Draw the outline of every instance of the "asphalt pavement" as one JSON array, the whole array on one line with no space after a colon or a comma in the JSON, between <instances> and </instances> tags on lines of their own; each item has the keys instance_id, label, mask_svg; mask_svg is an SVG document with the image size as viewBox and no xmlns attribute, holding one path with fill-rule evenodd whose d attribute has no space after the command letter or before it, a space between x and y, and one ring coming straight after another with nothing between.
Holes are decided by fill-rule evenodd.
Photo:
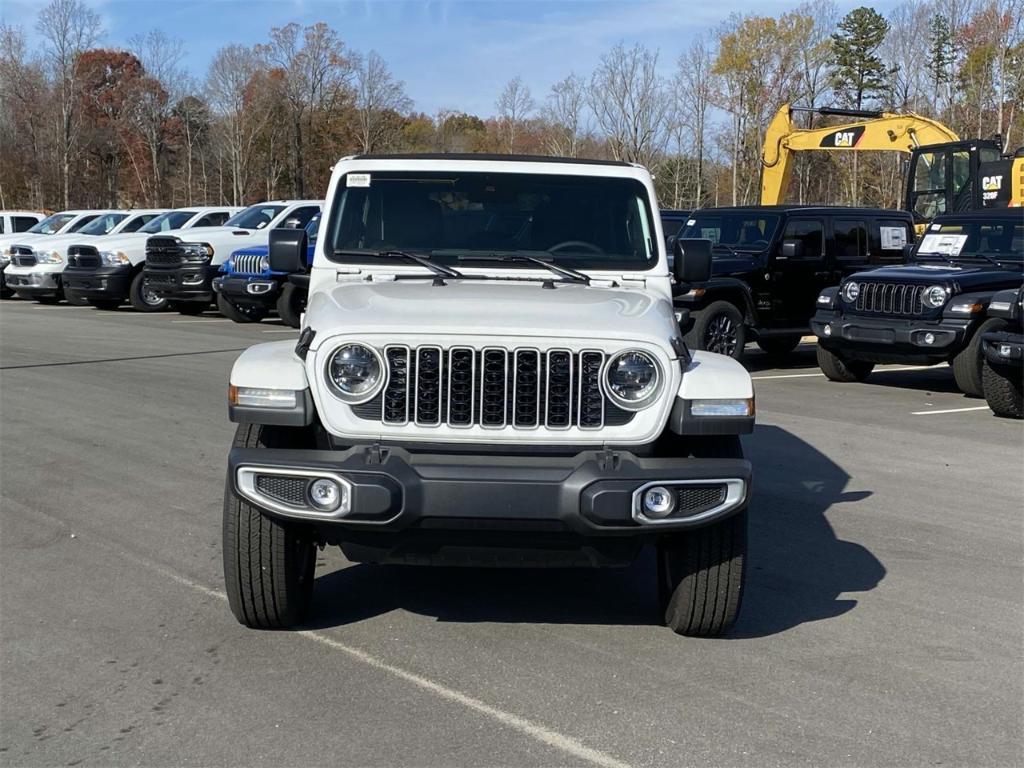
<instances>
[{"instance_id":1,"label":"asphalt pavement","mask_svg":"<svg viewBox=\"0 0 1024 768\"><path fill-rule=\"evenodd\" d=\"M234 431L226 412L227 376L234 358L250 344L297 335L274 321L240 326L215 316L144 315L12 300L0 303L0 765L277 766L281 765L402 766L1003 766L1024 764L1024 525L1024 429L956 392L948 367L908 370L886 365L863 384L831 384L816 370L813 345L804 345L781 365L752 352L759 425L743 444L755 468L747 589L740 621L724 640L685 639L659 625L653 597L653 558L645 555L630 569L598 571L499 571L353 565L331 548L319 556L312 621L299 632L245 630L230 615L222 589L220 531L225 458Z\"/></svg>"}]
</instances>

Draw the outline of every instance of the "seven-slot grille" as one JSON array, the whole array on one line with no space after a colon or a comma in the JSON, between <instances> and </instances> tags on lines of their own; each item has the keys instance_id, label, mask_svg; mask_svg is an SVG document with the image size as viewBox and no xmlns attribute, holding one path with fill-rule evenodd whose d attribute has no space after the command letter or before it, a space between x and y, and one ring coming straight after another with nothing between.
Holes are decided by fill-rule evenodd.
<instances>
[{"instance_id":1,"label":"seven-slot grille","mask_svg":"<svg viewBox=\"0 0 1024 768\"><path fill-rule=\"evenodd\" d=\"M147 239L146 250L146 263L152 265L180 265L183 261L183 250L178 239L169 237L151 237Z\"/></svg>"},{"instance_id":2,"label":"seven-slot grille","mask_svg":"<svg viewBox=\"0 0 1024 768\"><path fill-rule=\"evenodd\" d=\"M263 270L259 262L264 258L262 255L245 253L233 255L234 271L241 274L262 274Z\"/></svg>"},{"instance_id":3,"label":"seven-slot grille","mask_svg":"<svg viewBox=\"0 0 1024 768\"><path fill-rule=\"evenodd\" d=\"M388 382L381 396L354 410L362 418L377 418L387 425L402 425L501 428L566 430L570 428L599 429L609 421L627 423L632 414L619 409L607 401L601 389L600 378L606 356L604 352L593 350L575 352L564 349L551 349L486 347L482 349L458 346L445 349L430 344L412 348L402 345L385 347L384 356L388 370Z\"/></svg>"},{"instance_id":4,"label":"seven-slot grille","mask_svg":"<svg viewBox=\"0 0 1024 768\"><path fill-rule=\"evenodd\" d=\"M860 312L893 315L919 315L924 314L925 308L922 303L922 295L926 286L907 284L885 283L860 283L860 291L854 305L856 311Z\"/></svg>"},{"instance_id":5,"label":"seven-slot grille","mask_svg":"<svg viewBox=\"0 0 1024 768\"><path fill-rule=\"evenodd\" d=\"M14 246L11 258L13 263L18 266L27 267L35 266L37 263L37 259L30 247L22 246Z\"/></svg>"},{"instance_id":6,"label":"seven-slot grille","mask_svg":"<svg viewBox=\"0 0 1024 768\"><path fill-rule=\"evenodd\" d=\"M68 265L74 267L97 267L101 264L98 249L90 245L76 245L70 247L68 251Z\"/></svg>"}]
</instances>

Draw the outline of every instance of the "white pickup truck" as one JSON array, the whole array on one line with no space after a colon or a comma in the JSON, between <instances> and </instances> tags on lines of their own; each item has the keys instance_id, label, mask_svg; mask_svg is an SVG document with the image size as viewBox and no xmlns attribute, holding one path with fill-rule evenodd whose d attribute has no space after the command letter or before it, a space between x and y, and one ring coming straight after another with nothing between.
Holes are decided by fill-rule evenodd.
<instances>
[{"instance_id":1,"label":"white pickup truck","mask_svg":"<svg viewBox=\"0 0 1024 768\"><path fill-rule=\"evenodd\" d=\"M145 289L143 271L146 258L146 242L151 235L172 231L220 227L242 208L227 206L192 206L169 211L153 219L135 232L107 236L101 243L74 242L69 248L69 261L63 275L64 282L68 289L98 308L114 310L127 300L135 310L143 312L161 311L167 307L167 300Z\"/></svg>"},{"instance_id":2,"label":"white pickup truck","mask_svg":"<svg viewBox=\"0 0 1024 768\"><path fill-rule=\"evenodd\" d=\"M13 245L17 243L34 243L38 238L47 237L78 231L98 216L102 211L80 210L70 210L53 214L44 218L26 230L0 235L0 298L8 299L14 296L14 292L6 285L6 270L11 261Z\"/></svg>"},{"instance_id":3,"label":"white pickup truck","mask_svg":"<svg viewBox=\"0 0 1024 768\"><path fill-rule=\"evenodd\" d=\"M63 273L68 263L69 246L75 243L93 243L99 245L109 236L134 232L165 211L161 209L137 209L104 212L76 232L58 235L29 243L16 242L12 247L12 263L7 272L7 281L11 288L20 296L45 303L56 302L63 296L73 303L80 304L85 301L67 289L63 281Z\"/></svg>"},{"instance_id":4,"label":"white pickup truck","mask_svg":"<svg viewBox=\"0 0 1024 768\"><path fill-rule=\"evenodd\" d=\"M224 226L207 229L203 231L174 230L151 236L146 244L145 288L183 314L198 314L208 308L214 298L213 280L222 265L236 249L268 244L268 232L277 227L301 229L321 210L322 201L310 200L291 201L283 200L263 202L246 208L227 221Z\"/></svg>"},{"instance_id":5,"label":"white pickup truck","mask_svg":"<svg viewBox=\"0 0 1024 768\"><path fill-rule=\"evenodd\" d=\"M629 564L647 543L657 548L657 589L664 623L681 634L709 636L724 633L739 614L752 466L743 457L739 436L754 429L754 394L750 376L738 362L722 355L686 349L673 311L672 296L706 280L712 271L710 241L677 240L671 274L652 179L644 168L625 163L505 156L347 157L335 165L310 271L307 265L307 235L302 229L273 230L268 241L271 270L308 275L309 296L299 340L253 345L238 358L229 377L229 417L239 425L228 460L223 529L224 572L230 609L245 626L271 628L301 623L311 601L317 547L333 543L354 562L588 567Z\"/></svg>"}]
</instances>

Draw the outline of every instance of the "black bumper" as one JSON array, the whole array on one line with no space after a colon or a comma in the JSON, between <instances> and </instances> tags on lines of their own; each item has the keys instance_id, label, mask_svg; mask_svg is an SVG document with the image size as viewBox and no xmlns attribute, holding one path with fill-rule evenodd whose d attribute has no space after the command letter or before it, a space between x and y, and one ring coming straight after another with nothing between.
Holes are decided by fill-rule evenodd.
<instances>
[{"instance_id":1,"label":"black bumper","mask_svg":"<svg viewBox=\"0 0 1024 768\"><path fill-rule=\"evenodd\" d=\"M1019 369L1024 367L1024 337L1021 333L999 332L989 332L982 335L982 348L986 359L993 365L1012 366Z\"/></svg>"},{"instance_id":2,"label":"black bumper","mask_svg":"<svg viewBox=\"0 0 1024 768\"><path fill-rule=\"evenodd\" d=\"M172 267L152 266L147 263L144 269L146 285L159 297L174 301L212 301L213 295L212 281L218 275L219 267L207 264L184 264Z\"/></svg>"},{"instance_id":3,"label":"black bumper","mask_svg":"<svg viewBox=\"0 0 1024 768\"><path fill-rule=\"evenodd\" d=\"M235 275L224 275L214 278L212 286L215 291L223 295L234 303L267 306L274 306L279 295L283 279L274 277L241 276Z\"/></svg>"},{"instance_id":4,"label":"black bumper","mask_svg":"<svg viewBox=\"0 0 1024 768\"><path fill-rule=\"evenodd\" d=\"M933 363L950 360L964 348L970 339L973 323L970 319L941 318L937 319L877 317L850 315L820 309L811 321L811 329L822 346L849 359L880 363L892 362Z\"/></svg>"},{"instance_id":5,"label":"black bumper","mask_svg":"<svg viewBox=\"0 0 1024 768\"><path fill-rule=\"evenodd\" d=\"M63 271L64 286L85 298L105 300L110 299L124 299L128 297L133 274L131 265L120 266L98 267L90 268L68 267Z\"/></svg>"},{"instance_id":6,"label":"black bumper","mask_svg":"<svg viewBox=\"0 0 1024 768\"><path fill-rule=\"evenodd\" d=\"M437 546L500 547L513 544L523 551L558 549L557 543L566 543L569 550L606 550L594 540L606 540L614 548L616 542L632 553L649 536L712 524L745 508L750 495L751 465L742 459L643 458L627 452L585 452L572 456L519 456L424 454L391 447L377 448L362 446L342 451L234 449L229 454L228 483L235 495L246 498L272 515L305 521L316 528L324 540L352 547L359 559L381 561L409 561ZM332 473L351 484L352 511L342 517L325 520L276 509L244 493L239 482L246 471L259 475L259 468ZM706 508L651 522L637 517L634 493L649 483L689 482L686 493L716 487L716 481L733 481L733 490Z\"/></svg>"}]
</instances>

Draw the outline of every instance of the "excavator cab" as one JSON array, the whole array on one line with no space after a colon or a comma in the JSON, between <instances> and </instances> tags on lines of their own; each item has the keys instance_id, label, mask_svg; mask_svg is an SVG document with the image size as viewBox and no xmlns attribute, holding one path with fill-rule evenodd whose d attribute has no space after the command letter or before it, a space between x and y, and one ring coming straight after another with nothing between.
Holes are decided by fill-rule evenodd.
<instances>
[{"instance_id":1,"label":"excavator cab","mask_svg":"<svg viewBox=\"0 0 1024 768\"><path fill-rule=\"evenodd\" d=\"M917 147L911 151L907 174L905 209L911 212L919 225L929 222L938 215L986 208L983 169L1002 160L1002 150L999 140L963 140Z\"/></svg>"}]
</instances>

